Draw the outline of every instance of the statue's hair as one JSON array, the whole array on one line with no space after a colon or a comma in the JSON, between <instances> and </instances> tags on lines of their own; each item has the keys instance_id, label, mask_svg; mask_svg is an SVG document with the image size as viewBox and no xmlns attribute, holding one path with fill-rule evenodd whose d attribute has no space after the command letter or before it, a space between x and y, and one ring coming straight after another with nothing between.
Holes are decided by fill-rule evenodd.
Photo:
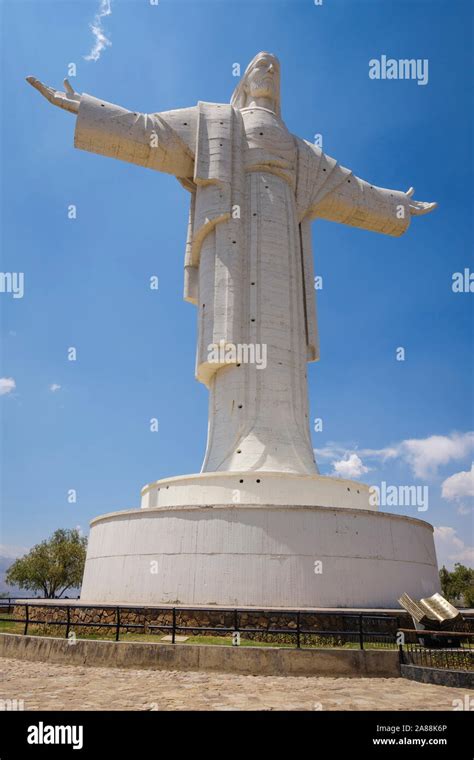
<instances>
[{"instance_id":1,"label":"statue's hair","mask_svg":"<svg viewBox=\"0 0 474 760\"><path fill-rule=\"evenodd\" d=\"M249 63L242 77L234 91L231 98L231 105L237 109L241 109L246 107L248 97L247 84L248 75L257 63L263 58L271 58L275 65L275 79L276 83L275 94L275 112L278 117L281 117L280 98L280 65L277 57L269 52L263 51L257 54Z\"/></svg>"}]
</instances>

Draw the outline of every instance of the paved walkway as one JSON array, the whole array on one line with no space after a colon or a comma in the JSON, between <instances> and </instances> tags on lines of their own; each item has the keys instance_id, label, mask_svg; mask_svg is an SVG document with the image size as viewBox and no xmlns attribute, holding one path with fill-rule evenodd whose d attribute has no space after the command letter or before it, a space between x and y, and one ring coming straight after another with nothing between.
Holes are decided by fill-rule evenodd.
<instances>
[{"instance_id":1,"label":"paved walkway","mask_svg":"<svg viewBox=\"0 0 474 760\"><path fill-rule=\"evenodd\" d=\"M453 700L460 699L464 701L467 690L423 684L402 679L388 678L277 677L195 672L117 669L64 665L0 658L0 700L10 699L23 700L25 710L309 710L453 710Z\"/></svg>"}]
</instances>

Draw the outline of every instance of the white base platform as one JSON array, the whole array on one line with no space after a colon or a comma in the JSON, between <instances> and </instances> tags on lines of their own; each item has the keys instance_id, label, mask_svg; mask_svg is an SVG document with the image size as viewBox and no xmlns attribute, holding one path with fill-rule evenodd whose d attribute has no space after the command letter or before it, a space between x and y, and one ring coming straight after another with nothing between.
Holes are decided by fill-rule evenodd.
<instances>
[{"instance_id":1,"label":"white base platform","mask_svg":"<svg viewBox=\"0 0 474 760\"><path fill-rule=\"evenodd\" d=\"M418 519L369 510L300 505L230 504L209 506L189 505L149 508L112 513L92 520L81 600L92 603L211 605L294 608L336 607L347 608L398 607L397 599L404 591L416 598L429 596L439 590L439 584L432 526Z\"/></svg>"},{"instance_id":2,"label":"white base platform","mask_svg":"<svg viewBox=\"0 0 474 760\"><path fill-rule=\"evenodd\" d=\"M201 506L254 505L271 505L285 506L296 504L303 506L318 506L372 510L376 511L378 507L370 493L370 488L365 484L350 480L329 477L316 474L306 475L283 472L249 471L216 472L185 475L159 480L141 489L141 507L146 508L197 505Z\"/></svg>"}]
</instances>

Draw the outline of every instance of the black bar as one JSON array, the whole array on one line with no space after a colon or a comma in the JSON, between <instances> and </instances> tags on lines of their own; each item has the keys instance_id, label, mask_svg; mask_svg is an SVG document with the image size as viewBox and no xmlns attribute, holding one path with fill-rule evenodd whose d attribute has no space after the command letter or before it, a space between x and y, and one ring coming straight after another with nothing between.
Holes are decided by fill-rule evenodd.
<instances>
[{"instance_id":1,"label":"black bar","mask_svg":"<svg viewBox=\"0 0 474 760\"><path fill-rule=\"evenodd\" d=\"M116 636L115 640L119 642L120 626L120 607L116 607Z\"/></svg>"},{"instance_id":2,"label":"black bar","mask_svg":"<svg viewBox=\"0 0 474 760\"><path fill-rule=\"evenodd\" d=\"M300 630L300 611L297 612L296 625L297 625L296 632L296 645L298 649L301 647L300 636L301 631Z\"/></svg>"},{"instance_id":3,"label":"black bar","mask_svg":"<svg viewBox=\"0 0 474 760\"><path fill-rule=\"evenodd\" d=\"M363 613L332 612L316 611L317 617L337 616L344 619L349 618L359 618L361 615L369 620L397 620L393 616L387 615L374 615ZM260 609L254 608L242 610L238 607L237 612L248 612L254 614L268 613L270 615L276 615L291 616L295 615L296 610L287 610L283 609L277 613L274 609ZM215 612L230 613L232 609L227 608L180 607L180 611L199 612L206 612L210 611ZM117 605L109 604L84 604L79 607L86 609L116 609ZM121 605L120 610L144 610L143 605ZM48 604L46 605L36 605L54 609L63 609L65 604ZM166 611L173 608L167 607L157 607L149 608L161 611ZM27 599L31 599L31 597L11 597L10 600ZM36 602L49 599L46 597L34 598ZM27 602L18 602L18 606L26 606ZM0 606L6 599L0 599ZM78 605L68 605L76 608Z\"/></svg>"},{"instance_id":4,"label":"black bar","mask_svg":"<svg viewBox=\"0 0 474 760\"><path fill-rule=\"evenodd\" d=\"M29 620L28 605L27 603L25 606L26 607L25 614L25 622L24 635L28 634L27 633Z\"/></svg>"},{"instance_id":5,"label":"black bar","mask_svg":"<svg viewBox=\"0 0 474 760\"><path fill-rule=\"evenodd\" d=\"M173 607L172 612L172 643L175 644L176 630L176 609L177 608Z\"/></svg>"},{"instance_id":6,"label":"black bar","mask_svg":"<svg viewBox=\"0 0 474 760\"><path fill-rule=\"evenodd\" d=\"M66 628L65 637L67 640L69 636L70 626L70 607L68 604L67 609L67 623Z\"/></svg>"},{"instance_id":7,"label":"black bar","mask_svg":"<svg viewBox=\"0 0 474 760\"><path fill-rule=\"evenodd\" d=\"M362 621L363 617L361 613L359 616L359 635L360 649L363 650L364 648Z\"/></svg>"},{"instance_id":8,"label":"black bar","mask_svg":"<svg viewBox=\"0 0 474 760\"><path fill-rule=\"evenodd\" d=\"M116 629L116 622L112 623L100 623L84 622L76 621L73 626L79 626L103 628L112 628ZM31 622L40 625L67 626L67 621L32 620ZM0 618L0 622L20 623L24 623L25 619ZM143 624L131 624L127 623L125 627L128 628L144 628ZM157 627L170 628L172 626L155 626Z\"/></svg>"}]
</instances>

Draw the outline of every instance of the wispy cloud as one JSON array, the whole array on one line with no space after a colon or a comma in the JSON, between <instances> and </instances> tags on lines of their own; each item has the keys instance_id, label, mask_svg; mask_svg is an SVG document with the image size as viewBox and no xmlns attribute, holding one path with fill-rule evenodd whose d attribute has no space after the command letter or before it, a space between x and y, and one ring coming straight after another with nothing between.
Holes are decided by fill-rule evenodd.
<instances>
[{"instance_id":1,"label":"wispy cloud","mask_svg":"<svg viewBox=\"0 0 474 760\"><path fill-rule=\"evenodd\" d=\"M383 463L389 460L399 459L405 462L411 469L414 475L422 479L427 479L436 475L440 467L454 461L462 460L474 450L474 432L470 431L466 433L453 433L447 436L435 435L420 439L407 439L382 449L364 449L344 447L335 443L330 443L324 448L315 450L316 458L333 460L333 464L342 458L346 460L355 452L360 459L376 460Z\"/></svg>"},{"instance_id":2,"label":"wispy cloud","mask_svg":"<svg viewBox=\"0 0 474 760\"><path fill-rule=\"evenodd\" d=\"M89 25L94 37L94 43L89 54L83 57L88 61L98 61L104 49L112 45L112 44L106 35L102 23L102 19L112 14L111 0L100 0L98 12L95 15L93 20Z\"/></svg>"},{"instance_id":3,"label":"wispy cloud","mask_svg":"<svg viewBox=\"0 0 474 760\"><path fill-rule=\"evenodd\" d=\"M458 536L456 531L453 527L447 526L434 527L434 537L438 559L439 566L445 565L448 569L452 568L456 562L472 566L474 563L474 548L465 544L463 540Z\"/></svg>"},{"instance_id":4,"label":"wispy cloud","mask_svg":"<svg viewBox=\"0 0 474 760\"><path fill-rule=\"evenodd\" d=\"M16 384L13 378L2 377L0 380L0 395L5 395L10 393L16 388Z\"/></svg>"},{"instance_id":5,"label":"wispy cloud","mask_svg":"<svg viewBox=\"0 0 474 760\"><path fill-rule=\"evenodd\" d=\"M54 383L49 386L49 390L52 392L56 392L61 389L61 385Z\"/></svg>"},{"instance_id":6,"label":"wispy cloud","mask_svg":"<svg viewBox=\"0 0 474 760\"><path fill-rule=\"evenodd\" d=\"M431 436L425 439L414 439L403 441L401 455L408 461L416 476L423 478L428 478L432 475L436 475L439 467L464 458L474 449L474 431L462 434L453 433L449 436Z\"/></svg>"},{"instance_id":7,"label":"wispy cloud","mask_svg":"<svg viewBox=\"0 0 474 760\"><path fill-rule=\"evenodd\" d=\"M466 516L471 514L473 510L474 498L474 464L473 462L469 471L461 471L452 475L444 480L441 486L441 495L446 500L458 503L457 513L462 516Z\"/></svg>"}]
</instances>

